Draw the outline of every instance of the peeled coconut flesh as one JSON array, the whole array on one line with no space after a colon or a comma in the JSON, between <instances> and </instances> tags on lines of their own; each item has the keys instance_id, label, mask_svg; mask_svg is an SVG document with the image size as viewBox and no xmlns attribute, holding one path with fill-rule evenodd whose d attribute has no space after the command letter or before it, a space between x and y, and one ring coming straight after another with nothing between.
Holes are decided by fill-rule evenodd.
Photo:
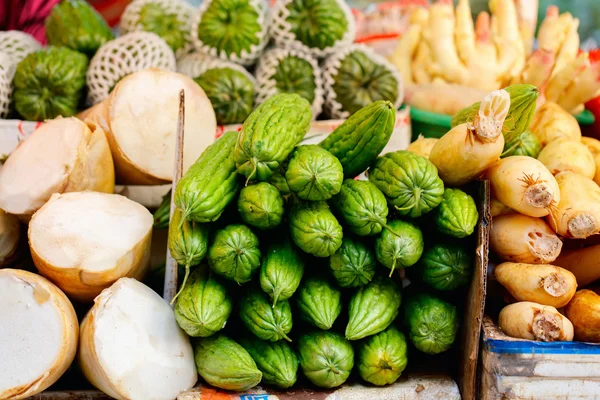
<instances>
[{"instance_id":1,"label":"peeled coconut flesh","mask_svg":"<svg viewBox=\"0 0 600 400\"><path fill-rule=\"evenodd\" d=\"M63 292L44 277L22 270L2 269L0 276L0 399L24 399L41 392L57 381L71 364L76 354L79 334L78 321L73 307Z\"/></svg>"},{"instance_id":2,"label":"peeled coconut flesh","mask_svg":"<svg viewBox=\"0 0 600 400\"><path fill-rule=\"evenodd\" d=\"M114 159L118 183L122 184L141 185L151 185L171 182L173 176L180 96L181 89L185 90L184 157L184 172L192 165L205 149L216 139L216 118L210 101L200 86L190 78L181 74L153 69L149 69L131 74L119 82L104 105L104 111L95 110L92 117L105 127Z\"/></svg>"},{"instance_id":3,"label":"peeled coconut flesh","mask_svg":"<svg viewBox=\"0 0 600 400\"><path fill-rule=\"evenodd\" d=\"M107 140L103 130L94 124L87 124L75 118L60 118L47 122L37 129L13 151L0 171L0 209L28 220L32 214L49 200L52 194L88 190L110 193L114 192L114 167Z\"/></svg>"},{"instance_id":4,"label":"peeled coconut flesh","mask_svg":"<svg viewBox=\"0 0 600 400\"><path fill-rule=\"evenodd\" d=\"M166 301L147 286L132 278L122 278L96 298L93 306L82 322L81 327L80 346L78 359L83 373L94 386L113 398L133 400L174 400L180 392L191 389L197 381L197 376L192 347L187 336L177 325L173 311Z\"/></svg>"},{"instance_id":5,"label":"peeled coconut flesh","mask_svg":"<svg viewBox=\"0 0 600 400\"><path fill-rule=\"evenodd\" d=\"M150 212L144 207L120 195L94 192L75 192L77 193L56 194L34 215L29 224L28 236L32 258L40 273L51 280L73 299L84 301L91 301L103 290L123 276L142 278L149 264L153 218Z\"/></svg>"},{"instance_id":6,"label":"peeled coconut flesh","mask_svg":"<svg viewBox=\"0 0 600 400\"><path fill-rule=\"evenodd\" d=\"M20 237L20 225L17 217L6 213L2 210L0 210L0 268L8 265L13 260L18 248Z\"/></svg>"}]
</instances>

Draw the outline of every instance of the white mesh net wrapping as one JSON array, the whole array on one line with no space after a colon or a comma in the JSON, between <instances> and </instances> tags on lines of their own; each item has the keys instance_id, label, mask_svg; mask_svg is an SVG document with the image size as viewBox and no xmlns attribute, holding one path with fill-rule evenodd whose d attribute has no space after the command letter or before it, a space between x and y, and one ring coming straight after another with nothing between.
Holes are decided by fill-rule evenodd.
<instances>
[{"instance_id":1,"label":"white mesh net wrapping","mask_svg":"<svg viewBox=\"0 0 600 400\"><path fill-rule=\"evenodd\" d=\"M259 45L251 45L249 51L243 49L239 55L233 53L228 55L224 50L220 51L210 44L204 42L198 38L198 28L204 14L208 8L213 2L219 0L204 0L192 19L191 37L194 46L197 51L214 57L230 61L247 66L252 65L260 55L268 41L268 22L267 4L265 0L247 0L249 5L253 7L259 15L259 23L261 30L255 34L259 40Z\"/></svg>"},{"instance_id":2,"label":"white mesh net wrapping","mask_svg":"<svg viewBox=\"0 0 600 400\"><path fill-rule=\"evenodd\" d=\"M165 12L171 14L176 15L177 19L181 25L181 31L185 33L186 37L186 41L185 46L176 50L176 57L181 57L193 50L193 46L190 35L192 16L194 12L194 8L189 4L182 0L134 0L125 9L121 17L119 25L119 30L122 35L133 32L146 31L143 25L140 21L140 14L144 6L150 3L160 5Z\"/></svg>"},{"instance_id":3,"label":"white mesh net wrapping","mask_svg":"<svg viewBox=\"0 0 600 400\"><path fill-rule=\"evenodd\" d=\"M278 47L289 48L297 48L309 53L318 58L323 58L333 53L338 49L354 42L356 34L355 20L351 10L344 0L336 0L338 5L344 13L348 24L347 29L342 38L332 46L323 49L309 47L297 39L294 33L291 32L291 25L286 21L290 13L286 6L295 0L276 0L276 1L270 12L270 19L269 32L270 36L275 42Z\"/></svg>"},{"instance_id":4,"label":"white mesh net wrapping","mask_svg":"<svg viewBox=\"0 0 600 400\"><path fill-rule=\"evenodd\" d=\"M324 98L323 80L321 70L316 59L308 53L297 49L288 49L276 48L265 52L261 57L256 72L256 105L260 104L278 92L275 79L273 77L281 61L288 57L297 57L306 61L311 65L313 72L313 77L315 84L314 99L311 105L313 114L313 119L316 119L322 110Z\"/></svg>"},{"instance_id":5,"label":"white mesh net wrapping","mask_svg":"<svg viewBox=\"0 0 600 400\"><path fill-rule=\"evenodd\" d=\"M12 68L12 64L11 57L6 53L0 50L0 118L4 119L8 117L10 110L12 95L12 80L14 73L14 68Z\"/></svg>"},{"instance_id":6,"label":"white mesh net wrapping","mask_svg":"<svg viewBox=\"0 0 600 400\"><path fill-rule=\"evenodd\" d=\"M0 31L0 52L1 52L8 56L8 61L2 58L2 67L7 70L12 80L12 75L17 64L25 58L29 54L41 49L42 47L38 41L32 36L26 33L19 31L9 30L11 31Z\"/></svg>"},{"instance_id":7,"label":"white mesh net wrapping","mask_svg":"<svg viewBox=\"0 0 600 400\"><path fill-rule=\"evenodd\" d=\"M87 72L86 79L88 90L88 105L93 105L107 98L111 90L121 78L134 72L150 68L156 68L171 71L176 71L176 62L174 53L164 40L155 34L148 32L132 32L108 42L101 47L92 59Z\"/></svg>"},{"instance_id":8,"label":"white mesh net wrapping","mask_svg":"<svg viewBox=\"0 0 600 400\"><path fill-rule=\"evenodd\" d=\"M339 50L339 51L327 58L323 64L323 73L325 96L325 108L330 117L338 119L344 119L349 117L350 113L344 110L341 104L337 99L337 94L334 90L335 79L342 62L346 56L355 51L359 51L365 54L373 62L383 66L390 71L398 83L397 88L397 97L393 104L397 108L402 104L404 97L404 87L402 79L397 69L388 61L383 57L374 52L372 49L364 45L357 44L353 44Z\"/></svg>"},{"instance_id":9,"label":"white mesh net wrapping","mask_svg":"<svg viewBox=\"0 0 600 400\"><path fill-rule=\"evenodd\" d=\"M194 79L200 76L205 72L211 69L218 68L229 68L241 72L256 86L256 80L245 68L238 64L228 61L215 58L199 53L193 53L185 56L177 61L177 72L181 73Z\"/></svg>"}]
</instances>

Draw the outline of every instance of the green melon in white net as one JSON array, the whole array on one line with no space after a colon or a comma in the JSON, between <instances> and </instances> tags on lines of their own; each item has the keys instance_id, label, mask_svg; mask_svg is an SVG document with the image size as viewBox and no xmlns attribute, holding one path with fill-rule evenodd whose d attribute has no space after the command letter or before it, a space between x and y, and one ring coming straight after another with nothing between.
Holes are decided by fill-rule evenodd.
<instances>
[{"instance_id":1,"label":"green melon in white net","mask_svg":"<svg viewBox=\"0 0 600 400\"><path fill-rule=\"evenodd\" d=\"M257 86L256 103L260 104L277 93L295 93L307 99L311 104L314 119L321 113L323 104L323 85L322 74L316 59L308 53L297 49L290 49L276 48L268 51L262 55L256 71Z\"/></svg>"},{"instance_id":2,"label":"green melon in white net","mask_svg":"<svg viewBox=\"0 0 600 400\"><path fill-rule=\"evenodd\" d=\"M178 57L182 56L190 52L192 45L190 36L191 22L192 15L194 11L193 7L183 0L133 0L126 8L121 17L119 27L121 34L139 31L153 32L165 40Z\"/></svg>"},{"instance_id":3,"label":"green melon in white net","mask_svg":"<svg viewBox=\"0 0 600 400\"><path fill-rule=\"evenodd\" d=\"M132 73L150 68L155 68L168 71L176 71L176 65L175 54L166 42L156 34L149 32L133 32L124 35L103 45L97 52L90 62L89 68L87 72L86 81L88 89L88 96L87 101L88 105L93 105L102 101L107 98L110 92L121 79Z\"/></svg>"},{"instance_id":4,"label":"green melon in white net","mask_svg":"<svg viewBox=\"0 0 600 400\"><path fill-rule=\"evenodd\" d=\"M386 100L391 102L397 107L401 106L404 96L403 82L397 70L391 63L371 49L363 45L354 44L343 48L326 59L323 65L325 92L325 109L331 118L346 118L363 107L377 100Z\"/></svg>"},{"instance_id":5,"label":"green melon in white net","mask_svg":"<svg viewBox=\"0 0 600 400\"><path fill-rule=\"evenodd\" d=\"M255 78L241 66L235 63L211 57L198 53L194 53L186 56L178 61L177 68L179 72L192 78L202 87L212 104L219 125L243 123L253 109L255 92Z\"/></svg>"},{"instance_id":6,"label":"green melon in white net","mask_svg":"<svg viewBox=\"0 0 600 400\"><path fill-rule=\"evenodd\" d=\"M270 36L275 42L278 47L291 48L297 48L310 53L319 58L325 57L343 46L351 44L355 37L355 27L354 18L348 5L342 0L276 0L271 12Z\"/></svg>"},{"instance_id":7,"label":"green melon in white net","mask_svg":"<svg viewBox=\"0 0 600 400\"><path fill-rule=\"evenodd\" d=\"M267 29L268 24L267 17L267 4L265 0L205 0L199 8L192 21L191 34L195 49L200 52L214 57L235 62L244 65L250 65L254 63L264 48L268 40Z\"/></svg>"}]
</instances>

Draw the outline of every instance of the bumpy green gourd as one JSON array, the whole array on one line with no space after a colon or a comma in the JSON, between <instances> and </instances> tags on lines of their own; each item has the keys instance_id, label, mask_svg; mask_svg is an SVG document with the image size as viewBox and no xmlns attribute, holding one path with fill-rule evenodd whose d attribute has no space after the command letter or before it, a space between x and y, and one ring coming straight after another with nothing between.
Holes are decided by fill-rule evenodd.
<instances>
[{"instance_id":1,"label":"bumpy green gourd","mask_svg":"<svg viewBox=\"0 0 600 400\"><path fill-rule=\"evenodd\" d=\"M143 31L152 32L156 34L164 40L174 52L185 47L188 41L187 36L189 32L185 23L177 14L177 13L165 8L162 4L149 2L141 7L139 11L138 23L143 29ZM188 18L192 17L188 15Z\"/></svg>"},{"instance_id":2,"label":"bumpy green gourd","mask_svg":"<svg viewBox=\"0 0 600 400\"><path fill-rule=\"evenodd\" d=\"M323 49L333 46L336 42L342 39L348 29L348 22L345 14L336 0L303 0L301 1L292 1L287 4L288 15L286 21L295 37L299 41L309 47Z\"/></svg>"},{"instance_id":3,"label":"bumpy green gourd","mask_svg":"<svg viewBox=\"0 0 600 400\"><path fill-rule=\"evenodd\" d=\"M369 337L358 343L357 348L358 371L362 379L377 386L383 386L396 382L406 368L408 360L407 355L407 345L405 335L394 327L391 326L384 331Z\"/></svg>"},{"instance_id":4,"label":"bumpy green gourd","mask_svg":"<svg viewBox=\"0 0 600 400\"><path fill-rule=\"evenodd\" d=\"M378 261L384 266L390 269L390 278L395 269L413 266L419 259L423 253L424 243L422 233L418 227L408 222L396 220L389 223L390 230L384 230L380 236L376 239L375 250Z\"/></svg>"},{"instance_id":5,"label":"bumpy green gourd","mask_svg":"<svg viewBox=\"0 0 600 400\"><path fill-rule=\"evenodd\" d=\"M281 223L284 212L284 200L278 189L274 186L266 182L261 182L257 184L244 187L241 191L238 200L238 210L242 219L248 224L259 229L263 230L275 228Z\"/></svg>"},{"instance_id":6,"label":"bumpy green gourd","mask_svg":"<svg viewBox=\"0 0 600 400\"><path fill-rule=\"evenodd\" d=\"M285 176L290 190L297 195L300 199L314 201L328 200L340 191L343 180L343 171L339 160L326 150L316 145L303 145L297 147L295 151L293 152L289 161Z\"/></svg>"},{"instance_id":7,"label":"bumpy green gourd","mask_svg":"<svg viewBox=\"0 0 600 400\"><path fill-rule=\"evenodd\" d=\"M501 158L512 156L528 156L533 158L537 158L542 149L541 145L535 134L528 130L527 130L519 135L514 135L510 140L505 142L504 150L501 156Z\"/></svg>"},{"instance_id":8,"label":"bumpy green gourd","mask_svg":"<svg viewBox=\"0 0 600 400\"><path fill-rule=\"evenodd\" d=\"M168 237L168 247L172 257L179 264L185 266L185 274L182 285L179 291L172 300L171 304L175 301L185 286L190 272L190 267L197 265L202 261L206 254L208 248L209 230L207 225L198 223L193 221L187 221L183 220L180 210L176 209L173 214L172 221L169 228Z\"/></svg>"},{"instance_id":9,"label":"bumpy green gourd","mask_svg":"<svg viewBox=\"0 0 600 400\"><path fill-rule=\"evenodd\" d=\"M257 289L250 289L241 298L239 307L239 314L240 318L248 330L262 340L275 341L283 339L291 342L291 339L286 335L291 331L292 325L292 316L290 304L287 300L280 300L273 306L266 294Z\"/></svg>"},{"instance_id":10,"label":"bumpy green gourd","mask_svg":"<svg viewBox=\"0 0 600 400\"><path fill-rule=\"evenodd\" d=\"M50 15L45 19L46 36L50 45L67 47L85 54L89 57L93 56L100 46L114 38L112 31L104 19L88 2L81 0L63 0L52 8Z\"/></svg>"},{"instance_id":11,"label":"bumpy green gourd","mask_svg":"<svg viewBox=\"0 0 600 400\"><path fill-rule=\"evenodd\" d=\"M213 68L209 69L194 79L202 88L211 102L215 112L217 123L221 125L243 123L253 110L254 98L254 83L243 73L232 68L224 67L222 68Z\"/></svg>"},{"instance_id":12,"label":"bumpy green gourd","mask_svg":"<svg viewBox=\"0 0 600 400\"><path fill-rule=\"evenodd\" d=\"M399 288L391 279L379 276L374 278L371 282L359 288L352 297L349 303L349 321L345 331L345 335L348 340L356 340L379 333L387 328L397 316L401 301L401 294Z\"/></svg>"},{"instance_id":13,"label":"bumpy green gourd","mask_svg":"<svg viewBox=\"0 0 600 400\"><path fill-rule=\"evenodd\" d=\"M479 216L475 202L472 197L461 190L448 188L444 192L442 201L434 211L433 215L436 227L441 233L458 238L463 238L472 234L477 224Z\"/></svg>"},{"instance_id":14,"label":"bumpy green gourd","mask_svg":"<svg viewBox=\"0 0 600 400\"><path fill-rule=\"evenodd\" d=\"M309 129L312 118L312 111L308 101L296 94L283 94L273 96L257 107L245 121L241 130L233 153L238 172L243 175L249 180L254 179L261 181L267 181L283 161L287 159L294 148L303 138Z\"/></svg>"},{"instance_id":15,"label":"bumpy green gourd","mask_svg":"<svg viewBox=\"0 0 600 400\"><path fill-rule=\"evenodd\" d=\"M349 236L344 236L342 246L330 258L329 265L338 284L342 287L358 287L366 284L371 281L375 273L376 262L376 258L374 253L369 246Z\"/></svg>"},{"instance_id":16,"label":"bumpy green gourd","mask_svg":"<svg viewBox=\"0 0 600 400\"><path fill-rule=\"evenodd\" d=\"M510 105L508 113L503 125L503 132L505 139L505 143L509 142L518 137L528 129L536 109L536 104L539 94L538 88L529 84L514 84L503 89L510 95ZM465 108L460 111L452 118L451 125L452 128L460 124L472 122L476 117L479 111L480 105L480 101L470 106Z\"/></svg>"},{"instance_id":17,"label":"bumpy green gourd","mask_svg":"<svg viewBox=\"0 0 600 400\"><path fill-rule=\"evenodd\" d=\"M250 281L253 274L260 266L261 256L258 237L247 226L239 224L233 224L217 231L215 235L214 240L208 251L208 261L210 266L215 273L240 284Z\"/></svg>"},{"instance_id":18,"label":"bumpy green gourd","mask_svg":"<svg viewBox=\"0 0 600 400\"><path fill-rule=\"evenodd\" d=\"M200 222L213 222L219 218L227 206L237 195L242 186L239 176L236 172L236 168L233 153L238 135L238 132L227 132L205 149L201 155L180 180L177 185L174 200L176 206L182 211L184 219L190 219Z\"/></svg>"},{"instance_id":19,"label":"bumpy green gourd","mask_svg":"<svg viewBox=\"0 0 600 400\"><path fill-rule=\"evenodd\" d=\"M435 289L444 291L453 290L468 284L472 273L473 259L468 251L463 247L455 244L447 243L439 243L425 251L419 262L418 271L422 279L426 284Z\"/></svg>"},{"instance_id":20,"label":"bumpy green gourd","mask_svg":"<svg viewBox=\"0 0 600 400\"><path fill-rule=\"evenodd\" d=\"M416 348L421 351L428 354L439 354L449 349L455 341L459 326L458 314L455 306L431 294L425 293L418 293L408 298L404 308L404 326L408 328L408 335L411 341Z\"/></svg>"},{"instance_id":21,"label":"bumpy green gourd","mask_svg":"<svg viewBox=\"0 0 600 400\"><path fill-rule=\"evenodd\" d=\"M171 194L171 189L169 192L163 196L161 203L154 213L153 216L154 222L153 227L157 229L165 229L169 227L170 212Z\"/></svg>"},{"instance_id":22,"label":"bumpy green gourd","mask_svg":"<svg viewBox=\"0 0 600 400\"><path fill-rule=\"evenodd\" d=\"M189 336L196 337L207 337L212 335L221 330L225 325L232 311L233 304L231 298L228 294L226 289L213 275L208 267L204 266L197 269L191 274L187 285L183 287L180 295L175 303L174 312L177 323Z\"/></svg>"},{"instance_id":23,"label":"bumpy green gourd","mask_svg":"<svg viewBox=\"0 0 600 400\"><path fill-rule=\"evenodd\" d=\"M297 304L300 318L305 321L318 328L325 330L330 329L341 312L342 308L341 296L341 292L336 288L326 279L318 277L306 278L295 297Z\"/></svg>"},{"instance_id":24,"label":"bumpy green gourd","mask_svg":"<svg viewBox=\"0 0 600 400\"><path fill-rule=\"evenodd\" d=\"M273 80L278 93L295 93L306 99L312 104L315 99L316 84L315 80L315 72L311 64L306 59L292 55L288 55L279 61L272 76L268 78ZM316 73L321 74L318 70Z\"/></svg>"},{"instance_id":25,"label":"bumpy green gourd","mask_svg":"<svg viewBox=\"0 0 600 400\"><path fill-rule=\"evenodd\" d=\"M246 337L240 340L240 344L245 348L254 360L258 368L262 373L262 383L283 389L287 389L294 385L297 379L297 374L299 362L295 353L289 345L283 341L275 342L264 341L256 338Z\"/></svg>"},{"instance_id":26,"label":"bumpy green gourd","mask_svg":"<svg viewBox=\"0 0 600 400\"><path fill-rule=\"evenodd\" d=\"M415 218L427 213L439 205L442 200L444 189L443 181L439 178L437 167L426 158L407 151L395 151L378 158L369 172L369 180L381 190L400 215L405 215Z\"/></svg>"},{"instance_id":27,"label":"bumpy green gourd","mask_svg":"<svg viewBox=\"0 0 600 400\"><path fill-rule=\"evenodd\" d=\"M317 257L330 257L341 246L343 234L342 228L330 210L326 202L306 202L298 201L292 208L289 218L290 229L292 238L295 244L305 252L313 255Z\"/></svg>"},{"instance_id":28,"label":"bumpy green gourd","mask_svg":"<svg viewBox=\"0 0 600 400\"><path fill-rule=\"evenodd\" d=\"M286 196L292 193L290 189L286 179L285 178L285 174L280 172L281 171L275 171L269 180L269 182L273 185L279 190L282 195Z\"/></svg>"},{"instance_id":29,"label":"bumpy green gourd","mask_svg":"<svg viewBox=\"0 0 600 400\"><path fill-rule=\"evenodd\" d=\"M336 333L327 331L320 331L303 334L300 338L298 345L298 355L301 368L303 373L311 383L322 388L332 388L340 386L346 381L350 374L354 365L354 351L351 344L342 336Z\"/></svg>"},{"instance_id":30,"label":"bumpy green gourd","mask_svg":"<svg viewBox=\"0 0 600 400\"><path fill-rule=\"evenodd\" d=\"M388 212L388 208L385 196L373 183L366 181L347 179L343 183L340 193L332 198L331 204L338 215L342 217L345 224L351 232L361 236L375 235L381 232L382 228L386 226Z\"/></svg>"},{"instance_id":31,"label":"bumpy green gourd","mask_svg":"<svg viewBox=\"0 0 600 400\"><path fill-rule=\"evenodd\" d=\"M383 150L387 144L393 132L396 118L396 110L391 102L380 100L367 105L353 114L320 143L322 147L338 158L343 168L345 178L354 178L366 170Z\"/></svg>"},{"instance_id":32,"label":"bumpy green gourd","mask_svg":"<svg viewBox=\"0 0 600 400\"><path fill-rule=\"evenodd\" d=\"M243 347L233 340L223 335L217 335L207 338L203 338L197 341L194 348L196 365L199 374L205 381L211 385L222 389L236 391L242 391L247 390L255 386L261 381L262 375L256 364L250 355Z\"/></svg>"},{"instance_id":33,"label":"bumpy green gourd","mask_svg":"<svg viewBox=\"0 0 600 400\"><path fill-rule=\"evenodd\" d=\"M304 271L304 263L301 256L288 238L285 237L281 239L277 239L270 244L263 258L260 274L260 285L263 291L269 295L272 300L274 305L280 300L286 300L292 296L300 284Z\"/></svg>"}]
</instances>

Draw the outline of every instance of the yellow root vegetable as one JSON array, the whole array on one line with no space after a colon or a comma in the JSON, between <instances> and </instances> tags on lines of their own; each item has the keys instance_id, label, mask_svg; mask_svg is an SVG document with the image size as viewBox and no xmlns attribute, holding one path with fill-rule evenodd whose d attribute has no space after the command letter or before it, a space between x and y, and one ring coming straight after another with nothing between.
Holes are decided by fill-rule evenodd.
<instances>
[{"instance_id":1,"label":"yellow root vegetable","mask_svg":"<svg viewBox=\"0 0 600 400\"><path fill-rule=\"evenodd\" d=\"M430 154L433 147L438 140L437 138L427 138L420 136L416 141L411 143L406 150L422 156L428 158Z\"/></svg>"},{"instance_id":2,"label":"yellow root vegetable","mask_svg":"<svg viewBox=\"0 0 600 400\"><path fill-rule=\"evenodd\" d=\"M492 165L499 159L504 147L504 138L502 134L502 128L510 106L510 95L504 90L499 90L489 93L482 101L478 114L472 123L458 125L443 136L432 148L429 159L438 169L439 175L447 186L461 186L479 177Z\"/></svg>"},{"instance_id":3,"label":"yellow root vegetable","mask_svg":"<svg viewBox=\"0 0 600 400\"><path fill-rule=\"evenodd\" d=\"M499 315L499 328L507 335L516 338L548 342L559 341L572 341L574 336L573 325L566 317L559 313L557 309L551 306L546 306L532 302L523 301L509 305L503 308Z\"/></svg>"},{"instance_id":4,"label":"yellow root vegetable","mask_svg":"<svg viewBox=\"0 0 600 400\"><path fill-rule=\"evenodd\" d=\"M596 166L593 155L584 143L563 137L552 141L544 147L538 156L538 160L544 164L553 175L566 171L574 172L592 179L596 171Z\"/></svg>"},{"instance_id":5,"label":"yellow root vegetable","mask_svg":"<svg viewBox=\"0 0 600 400\"><path fill-rule=\"evenodd\" d=\"M516 211L508 207L501 202L495 198L491 198L490 202L490 206L491 216L495 217L503 215L507 215L516 213Z\"/></svg>"},{"instance_id":6,"label":"yellow root vegetable","mask_svg":"<svg viewBox=\"0 0 600 400\"><path fill-rule=\"evenodd\" d=\"M542 146L546 145L557 138L565 137L570 138L576 141L581 140L581 129L576 119L570 113L554 102L547 101L535 113L530 126L530 130L536 135Z\"/></svg>"},{"instance_id":7,"label":"yellow root vegetable","mask_svg":"<svg viewBox=\"0 0 600 400\"><path fill-rule=\"evenodd\" d=\"M595 172L593 180L600 186L600 141L596 139L589 137L582 137L581 142L586 145L592 154L594 159L595 165Z\"/></svg>"},{"instance_id":8,"label":"yellow root vegetable","mask_svg":"<svg viewBox=\"0 0 600 400\"><path fill-rule=\"evenodd\" d=\"M493 218L492 227L490 234L490 246L493 252L506 261L535 264L545 264L553 262L560 254L562 247L562 242L543 219L531 217L519 214L510 214Z\"/></svg>"},{"instance_id":9,"label":"yellow root vegetable","mask_svg":"<svg viewBox=\"0 0 600 400\"><path fill-rule=\"evenodd\" d=\"M559 186L560 192L560 202L548 219L549 224L557 234L569 238L584 239L600 232L600 187L591 179L575 173L566 171L556 175L556 180Z\"/></svg>"},{"instance_id":10,"label":"yellow root vegetable","mask_svg":"<svg viewBox=\"0 0 600 400\"><path fill-rule=\"evenodd\" d=\"M575 276L567 270L553 265L541 265L522 263L515 263L507 262L496 266L494 273L497 281L508 290L513 297L519 301L529 301L557 308L567 305L575 293L577 288L577 282Z\"/></svg>"},{"instance_id":11,"label":"yellow root vegetable","mask_svg":"<svg viewBox=\"0 0 600 400\"><path fill-rule=\"evenodd\" d=\"M568 250L563 250L561 254L552 264L559 266L568 270L574 274L580 287L584 287L600 279L600 245L594 245L592 246L578 249Z\"/></svg>"},{"instance_id":12,"label":"yellow root vegetable","mask_svg":"<svg viewBox=\"0 0 600 400\"><path fill-rule=\"evenodd\" d=\"M591 290L584 289L578 291L565 309L565 314L572 323L574 327L575 332L574 336L577 341L600 343L600 295Z\"/></svg>"},{"instance_id":13,"label":"yellow root vegetable","mask_svg":"<svg viewBox=\"0 0 600 400\"><path fill-rule=\"evenodd\" d=\"M502 159L489 169L486 174L490 182L493 194L500 202L522 214L534 217L543 217L549 214L560 203L561 195L558 184L555 178L541 162L533 158L525 156L511 156Z\"/></svg>"},{"instance_id":14,"label":"yellow root vegetable","mask_svg":"<svg viewBox=\"0 0 600 400\"><path fill-rule=\"evenodd\" d=\"M413 83L413 71L412 64L416 56L417 50L422 39L422 35L423 29L428 17L428 12L426 8L419 7L414 9L410 16L410 23L407 32L400 38L396 47L390 57L390 61L397 67L403 79L404 85L409 85Z\"/></svg>"}]
</instances>

